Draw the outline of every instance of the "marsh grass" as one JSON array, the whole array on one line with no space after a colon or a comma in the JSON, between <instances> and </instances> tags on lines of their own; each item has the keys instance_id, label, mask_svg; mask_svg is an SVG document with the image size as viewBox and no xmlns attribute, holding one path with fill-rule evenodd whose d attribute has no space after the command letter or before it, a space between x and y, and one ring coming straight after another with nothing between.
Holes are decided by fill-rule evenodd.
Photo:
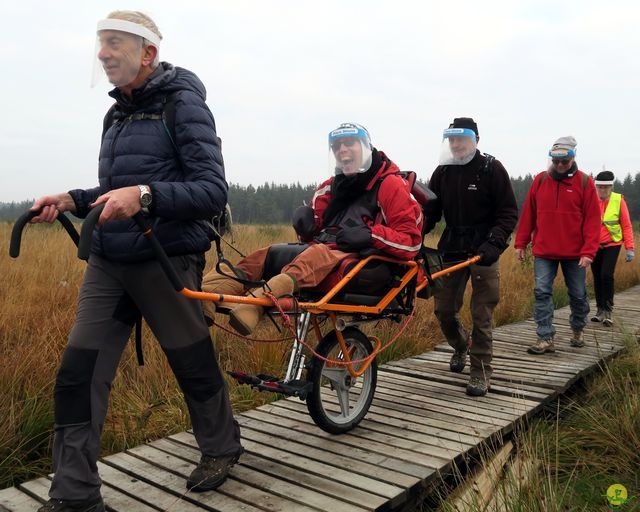
<instances>
[{"instance_id":1,"label":"marsh grass","mask_svg":"<svg viewBox=\"0 0 640 512\"><path fill-rule=\"evenodd\" d=\"M0 251L0 264L3 280L0 294L0 489L51 471L50 450L53 422L53 386L56 372L75 314L75 304L85 265L76 258L75 248L64 231L54 226L28 226L24 233L21 254L17 260L10 260L6 250ZM142 368L137 365L133 342L126 347L112 390L102 441L103 454L115 452L189 428L188 413L180 392L162 351L145 325L143 333L145 364ZM216 328L212 333L221 368L225 371L235 369L251 373L284 374L288 356L286 343L264 344L243 341ZM530 262L519 264L510 249L501 259L502 299L495 313L495 324L500 325L525 318L532 312L532 271ZM414 319L397 342L379 358L382 362L428 351L442 339L433 311L433 300L419 302ZM275 242L295 241L293 230L287 226L236 226L234 245L244 254ZM235 411L242 411L278 399L275 394L257 393L228 379L230 395ZM632 264L618 264L616 287L622 289L639 282L639 265L637 261ZM367 328L384 340L388 340L397 332L398 324L385 323ZM257 338L276 338L281 335L266 321L256 331ZM1 246L7 248L11 226L3 223L0 227ZM223 245L226 257L236 262L240 256ZM468 299L461 315L467 326L469 322ZM207 270L215 264L215 250L208 255Z\"/></svg>"}]
</instances>

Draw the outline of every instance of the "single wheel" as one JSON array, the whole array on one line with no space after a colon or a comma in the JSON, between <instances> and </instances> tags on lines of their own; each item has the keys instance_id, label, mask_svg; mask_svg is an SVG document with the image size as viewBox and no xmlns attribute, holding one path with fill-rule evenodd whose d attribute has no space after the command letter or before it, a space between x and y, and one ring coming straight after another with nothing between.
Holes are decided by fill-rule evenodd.
<instances>
[{"instance_id":1,"label":"single wheel","mask_svg":"<svg viewBox=\"0 0 640 512\"><path fill-rule=\"evenodd\" d=\"M306 379L312 383L312 389L307 398L307 407L314 422L324 431L334 434L344 433L356 427L367 413L374 396L377 380L377 365L375 359L361 376L353 377L345 366L328 363L316 357L312 360ZM369 340L360 330L351 327L344 330L342 334L349 351L349 359L354 360L365 358L374 350ZM316 350L320 356L333 360L345 360L334 330L323 338ZM363 366L363 362L353 365L356 371Z\"/></svg>"}]
</instances>

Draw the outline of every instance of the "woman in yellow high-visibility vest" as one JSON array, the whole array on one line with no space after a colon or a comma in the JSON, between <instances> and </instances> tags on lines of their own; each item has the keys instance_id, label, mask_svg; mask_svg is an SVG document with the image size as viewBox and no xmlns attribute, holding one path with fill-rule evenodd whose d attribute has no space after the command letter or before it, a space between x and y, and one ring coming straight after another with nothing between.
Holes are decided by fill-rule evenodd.
<instances>
[{"instance_id":1,"label":"woman in yellow high-visibility vest","mask_svg":"<svg viewBox=\"0 0 640 512\"><path fill-rule=\"evenodd\" d=\"M600 247L591 266L593 274L597 308L597 313L590 319L595 322L601 322L606 326L613 326L612 316L614 289L614 272L622 244L624 244L626 251L625 262L632 262L634 255L633 230L626 202L621 194L612 192L614 181L614 174L610 171L603 171L596 176L595 183L600 202L600 206L602 222L600 240Z\"/></svg>"}]
</instances>

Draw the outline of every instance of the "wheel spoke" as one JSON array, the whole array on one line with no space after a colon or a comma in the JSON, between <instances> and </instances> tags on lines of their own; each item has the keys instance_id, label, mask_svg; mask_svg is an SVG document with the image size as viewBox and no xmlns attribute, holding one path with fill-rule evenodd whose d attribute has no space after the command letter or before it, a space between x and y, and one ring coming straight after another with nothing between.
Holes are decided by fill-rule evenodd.
<instances>
[{"instance_id":1,"label":"wheel spoke","mask_svg":"<svg viewBox=\"0 0 640 512\"><path fill-rule=\"evenodd\" d=\"M349 392L349 388L345 387L341 389L339 387L336 391L341 411L342 416L346 418L350 414Z\"/></svg>"},{"instance_id":2,"label":"wheel spoke","mask_svg":"<svg viewBox=\"0 0 640 512\"><path fill-rule=\"evenodd\" d=\"M322 371L322 376L327 378L331 383L333 388L337 390L345 389L345 377L347 370L343 368L327 368L325 367Z\"/></svg>"}]
</instances>

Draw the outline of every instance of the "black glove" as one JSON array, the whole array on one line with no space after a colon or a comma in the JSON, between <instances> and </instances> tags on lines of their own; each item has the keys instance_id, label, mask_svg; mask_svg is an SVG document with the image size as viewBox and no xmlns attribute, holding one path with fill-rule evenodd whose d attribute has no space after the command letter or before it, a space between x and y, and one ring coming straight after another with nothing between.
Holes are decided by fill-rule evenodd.
<instances>
[{"instance_id":1,"label":"black glove","mask_svg":"<svg viewBox=\"0 0 640 512\"><path fill-rule=\"evenodd\" d=\"M299 206L293 213L292 225L295 231L302 240L310 240L315 233L316 226L314 216L314 210L308 206Z\"/></svg>"},{"instance_id":2,"label":"black glove","mask_svg":"<svg viewBox=\"0 0 640 512\"><path fill-rule=\"evenodd\" d=\"M478 254L482 257L477 263L477 265L482 266L489 266L498 261L499 258L503 250L497 246L494 242L490 241L486 241L478 247Z\"/></svg>"},{"instance_id":3,"label":"black glove","mask_svg":"<svg viewBox=\"0 0 640 512\"><path fill-rule=\"evenodd\" d=\"M362 249L370 247L371 237L371 229L366 225L360 225L341 229L336 235L336 242L338 249L347 252L358 252Z\"/></svg>"}]
</instances>

